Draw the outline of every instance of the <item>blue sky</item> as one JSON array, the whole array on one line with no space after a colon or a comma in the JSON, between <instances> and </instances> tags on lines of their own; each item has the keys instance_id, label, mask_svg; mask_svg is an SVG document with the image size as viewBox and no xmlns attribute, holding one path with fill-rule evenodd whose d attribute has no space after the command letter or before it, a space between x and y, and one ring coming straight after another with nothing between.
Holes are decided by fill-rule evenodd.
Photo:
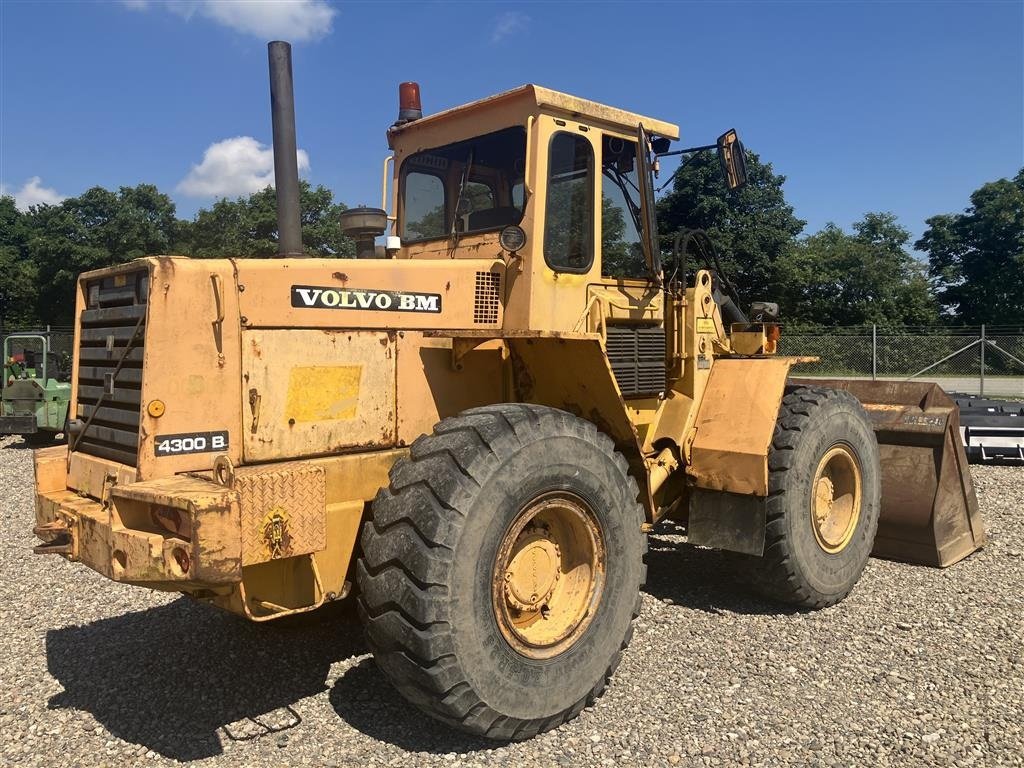
<instances>
[{"instance_id":1,"label":"blue sky","mask_svg":"<svg viewBox=\"0 0 1024 768\"><path fill-rule=\"evenodd\" d=\"M333 189L349 205L378 202L386 129L397 113L397 82L412 79L421 83L425 112L437 111L530 81L678 123L686 144L708 143L726 128L736 127L747 145L787 177L785 193L812 232L831 220L847 227L868 210L891 210L916 236L928 215L964 209L970 192L986 181L1015 174L1024 164L1024 2L451 3L227 2L216 0L114 0L110 2L0 2L0 183L22 201L55 200L98 184L110 188L150 181L173 196L181 216L190 217L220 191L232 196L268 180L270 129L265 42L277 36L294 41L298 138L307 160L303 176Z\"/></svg>"}]
</instances>

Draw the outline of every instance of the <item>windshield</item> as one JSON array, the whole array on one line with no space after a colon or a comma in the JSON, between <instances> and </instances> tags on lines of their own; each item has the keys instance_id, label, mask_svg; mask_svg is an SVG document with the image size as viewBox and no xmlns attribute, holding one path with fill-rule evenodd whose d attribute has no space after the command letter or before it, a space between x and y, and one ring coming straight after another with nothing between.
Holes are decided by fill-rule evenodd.
<instances>
[{"instance_id":1,"label":"windshield","mask_svg":"<svg viewBox=\"0 0 1024 768\"><path fill-rule=\"evenodd\" d=\"M523 189L526 143L525 128L515 127L411 155L402 165L400 181L402 193L402 220L401 235L404 242L413 242L498 229L521 221L525 204Z\"/></svg>"},{"instance_id":2,"label":"windshield","mask_svg":"<svg viewBox=\"0 0 1024 768\"><path fill-rule=\"evenodd\" d=\"M607 277L644 278L648 273L642 246L639 226L638 181L636 162L636 143L611 136L604 136L602 144L602 274Z\"/></svg>"}]
</instances>

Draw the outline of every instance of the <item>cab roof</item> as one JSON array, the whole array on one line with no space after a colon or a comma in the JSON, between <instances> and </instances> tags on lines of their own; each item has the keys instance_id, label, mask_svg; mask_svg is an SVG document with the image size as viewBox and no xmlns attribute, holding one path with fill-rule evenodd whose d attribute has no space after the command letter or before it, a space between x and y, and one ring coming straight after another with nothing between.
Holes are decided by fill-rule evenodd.
<instances>
[{"instance_id":1,"label":"cab roof","mask_svg":"<svg viewBox=\"0 0 1024 768\"><path fill-rule=\"evenodd\" d=\"M649 133L675 140L679 138L679 129L677 125L532 84L527 84L517 88L430 115L404 125L392 127L391 133L403 133L427 125L433 125L456 115L461 116L474 111L492 109L521 102L534 107L540 111L579 120L583 122L603 125L625 132L635 131L638 124L642 124Z\"/></svg>"}]
</instances>

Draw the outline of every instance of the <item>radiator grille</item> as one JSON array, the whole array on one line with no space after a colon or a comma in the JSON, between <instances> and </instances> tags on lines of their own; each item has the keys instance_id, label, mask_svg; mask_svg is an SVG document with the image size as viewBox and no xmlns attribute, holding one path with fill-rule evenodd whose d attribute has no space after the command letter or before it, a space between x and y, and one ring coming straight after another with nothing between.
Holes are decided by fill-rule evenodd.
<instances>
[{"instance_id":1,"label":"radiator grille","mask_svg":"<svg viewBox=\"0 0 1024 768\"><path fill-rule=\"evenodd\" d=\"M499 317L499 311L501 296L501 274L492 272L477 272L475 282L475 296L473 318L475 324L497 324Z\"/></svg>"},{"instance_id":2,"label":"radiator grille","mask_svg":"<svg viewBox=\"0 0 1024 768\"><path fill-rule=\"evenodd\" d=\"M77 381L77 419L88 427L74 437L75 450L134 466L137 462L138 437L140 418L145 323L148 294L148 271L138 271L90 280L86 285L86 307L80 318L79 363Z\"/></svg>"},{"instance_id":3,"label":"radiator grille","mask_svg":"<svg viewBox=\"0 0 1024 768\"><path fill-rule=\"evenodd\" d=\"M663 327L609 325L607 329L606 350L612 369L623 397L651 396L663 391L665 383L665 335Z\"/></svg>"}]
</instances>

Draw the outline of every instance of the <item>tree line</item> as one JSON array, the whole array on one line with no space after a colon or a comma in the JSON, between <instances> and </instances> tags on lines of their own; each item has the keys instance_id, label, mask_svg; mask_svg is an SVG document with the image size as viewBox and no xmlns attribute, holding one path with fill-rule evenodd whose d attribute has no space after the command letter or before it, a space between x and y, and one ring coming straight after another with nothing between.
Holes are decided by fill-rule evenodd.
<instances>
[{"instance_id":1,"label":"tree line","mask_svg":"<svg viewBox=\"0 0 1024 768\"><path fill-rule=\"evenodd\" d=\"M178 219L173 200L152 185L142 184L113 192L96 186L77 197L69 198L56 205L33 206L26 212L18 211L11 196L0 197L0 310L4 324L71 325L74 317L74 287L78 274L154 254L184 255L200 258L236 257L269 258L277 253L276 196L272 187L235 200L221 199L189 220ZM353 243L341 234L337 218L346 206L335 202L331 190L301 182L302 231L306 252L312 256L345 257L354 254Z\"/></svg>"},{"instance_id":2,"label":"tree line","mask_svg":"<svg viewBox=\"0 0 1024 768\"><path fill-rule=\"evenodd\" d=\"M911 244L911 235L890 212L867 212L848 232L831 223L816 233L804 234L805 222L798 218L782 193L785 177L774 172L772 165L747 151L748 186L734 193L724 190L716 156L698 155L676 178L671 192L659 201L659 228L663 235L684 228L702 228L709 233L744 302L760 299L779 302L781 321L790 326L870 325L889 327L932 325L1024 325L1024 168L1013 178L988 182L970 194L967 207L960 213L944 213L927 218L924 235Z\"/></svg>"},{"instance_id":3,"label":"tree line","mask_svg":"<svg viewBox=\"0 0 1024 768\"><path fill-rule=\"evenodd\" d=\"M847 232L833 223L810 235L783 194L784 178L754 153L748 152L748 186L737 192L725 191L714 155L698 155L675 176L671 189L658 203L658 226L667 249L673 233L684 228L706 230L744 301L767 300L779 302L781 320L789 326L981 324L1024 325L1024 168L1014 178L989 181L971 194L964 212L939 214L926 220L926 232L915 242L892 213L868 212ZM74 283L79 273L151 254L180 254L199 258L234 257L265 258L276 254L275 194L271 187L235 200L221 199L189 220L178 219L173 200L150 184L110 191L97 186L55 205L39 205L20 212L11 196L0 197L0 319L6 324L70 324L73 320ZM338 216L345 208L326 187L301 184L303 242L310 256L351 257L354 245L339 231Z\"/></svg>"}]
</instances>

